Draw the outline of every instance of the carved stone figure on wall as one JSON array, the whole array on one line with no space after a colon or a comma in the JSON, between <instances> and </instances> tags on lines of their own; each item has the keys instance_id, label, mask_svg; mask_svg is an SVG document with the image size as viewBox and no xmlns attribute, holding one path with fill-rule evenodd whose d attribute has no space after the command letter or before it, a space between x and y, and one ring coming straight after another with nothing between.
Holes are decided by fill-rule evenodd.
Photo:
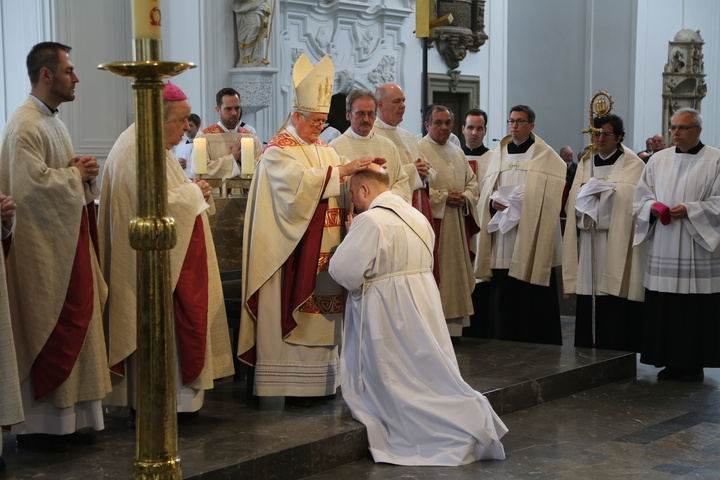
<instances>
[{"instance_id":1,"label":"carved stone figure on wall","mask_svg":"<svg viewBox=\"0 0 720 480\"><path fill-rule=\"evenodd\" d=\"M385 83L391 83L395 82L395 59L389 55L385 55L374 69L368 74L368 78L375 87Z\"/></svg>"},{"instance_id":2,"label":"carved stone figure on wall","mask_svg":"<svg viewBox=\"0 0 720 480\"><path fill-rule=\"evenodd\" d=\"M233 5L236 20L238 49L239 55L237 67L241 67L265 65L269 64L264 55L264 38L267 37L267 29L271 12L269 2L262 0L234 0Z\"/></svg>"},{"instance_id":3,"label":"carved stone figure on wall","mask_svg":"<svg viewBox=\"0 0 720 480\"><path fill-rule=\"evenodd\" d=\"M679 108L688 107L701 111L701 102L707 93L707 86L704 81L705 77L702 48L704 43L699 30L683 29L678 32L668 46L668 60L664 67L663 78L663 111L662 130L667 132L672 117ZM665 132L665 141L669 144L669 135Z\"/></svg>"}]
</instances>

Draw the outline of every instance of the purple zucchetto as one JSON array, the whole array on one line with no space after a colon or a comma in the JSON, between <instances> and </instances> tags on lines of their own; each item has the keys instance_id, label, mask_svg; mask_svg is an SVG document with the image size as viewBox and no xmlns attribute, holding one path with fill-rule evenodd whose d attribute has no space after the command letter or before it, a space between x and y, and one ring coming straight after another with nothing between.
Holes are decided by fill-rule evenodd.
<instances>
[{"instance_id":1,"label":"purple zucchetto","mask_svg":"<svg viewBox=\"0 0 720 480\"><path fill-rule=\"evenodd\" d=\"M179 87L175 85L170 83L166 83L164 87L163 94L163 99L166 101L178 101L187 100L187 96L184 93Z\"/></svg>"}]
</instances>

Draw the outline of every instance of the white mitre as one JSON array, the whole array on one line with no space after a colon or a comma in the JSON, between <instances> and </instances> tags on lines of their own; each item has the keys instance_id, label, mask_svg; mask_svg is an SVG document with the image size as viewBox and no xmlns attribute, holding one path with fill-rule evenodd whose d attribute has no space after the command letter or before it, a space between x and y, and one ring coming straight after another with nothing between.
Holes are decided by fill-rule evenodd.
<instances>
[{"instance_id":1,"label":"white mitre","mask_svg":"<svg viewBox=\"0 0 720 480\"><path fill-rule=\"evenodd\" d=\"M334 81L334 65L329 56L325 55L315 67L304 52L295 63L292 74L293 86L292 108L308 112L329 113Z\"/></svg>"}]
</instances>

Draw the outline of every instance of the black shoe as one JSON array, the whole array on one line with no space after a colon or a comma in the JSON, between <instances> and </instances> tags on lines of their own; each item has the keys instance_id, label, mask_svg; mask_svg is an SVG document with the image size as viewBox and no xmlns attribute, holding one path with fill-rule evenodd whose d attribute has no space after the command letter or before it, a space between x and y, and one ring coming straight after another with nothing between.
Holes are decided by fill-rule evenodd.
<instances>
[{"instance_id":1,"label":"black shoe","mask_svg":"<svg viewBox=\"0 0 720 480\"><path fill-rule=\"evenodd\" d=\"M79 432L75 432L71 434L63 435L63 437L68 444L73 445L93 445L97 443L97 438L94 434L87 432L88 433Z\"/></svg>"},{"instance_id":2,"label":"black shoe","mask_svg":"<svg viewBox=\"0 0 720 480\"><path fill-rule=\"evenodd\" d=\"M36 452L49 453L65 452L69 450L69 446L64 435L38 434L20 434L16 436L17 446Z\"/></svg>"},{"instance_id":3,"label":"black shoe","mask_svg":"<svg viewBox=\"0 0 720 480\"><path fill-rule=\"evenodd\" d=\"M0 471L4 470L6 468L6 464L3 458L0 455Z\"/></svg>"},{"instance_id":4,"label":"black shoe","mask_svg":"<svg viewBox=\"0 0 720 480\"><path fill-rule=\"evenodd\" d=\"M130 429L135 429L136 427L136 411L135 409L131 407L130 410L128 419L126 423L127 427Z\"/></svg>"},{"instance_id":5,"label":"black shoe","mask_svg":"<svg viewBox=\"0 0 720 480\"><path fill-rule=\"evenodd\" d=\"M681 370L673 367L666 367L658 373L657 378L659 380L667 380L678 379L681 374Z\"/></svg>"},{"instance_id":6,"label":"black shoe","mask_svg":"<svg viewBox=\"0 0 720 480\"><path fill-rule=\"evenodd\" d=\"M285 405L288 406L288 405L293 406L304 408L308 408L316 405L322 401L324 397L305 397L289 396L285 396Z\"/></svg>"},{"instance_id":7,"label":"black shoe","mask_svg":"<svg viewBox=\"0 0 720 480\"><path fill-rule=\"evenodd\" d=\"M179 412L177 413L177 417L178 423L183 424L181 423L186 423L193 420L199 416L199 411L194 411L196 412Z\"/></svg>"},{"instance_id":8,"label":"black shoe","mask_svg":"<svg viewBox=\"0 0 720 480\"><path fill-rule=\"evenodd\" d=\"M697 368L695 369L683 369L678 377L678 380L684 382L702 382L704 379L704 373L702 368Z\"/></svg>"}]
</instances>

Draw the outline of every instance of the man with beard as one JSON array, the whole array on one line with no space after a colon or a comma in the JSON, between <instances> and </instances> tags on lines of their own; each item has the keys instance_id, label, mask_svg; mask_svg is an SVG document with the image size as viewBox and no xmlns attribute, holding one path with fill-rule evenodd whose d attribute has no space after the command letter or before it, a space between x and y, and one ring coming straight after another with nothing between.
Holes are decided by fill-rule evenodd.
<instances>
[{"instance_id":1,"label":"man with beard","mask_svg":"<svg viewBox=\"0 0 720 480\"><path fill-rule=\"evenodd\" d=\"M44 42L34 46L26 59L31 85L30 97L11 115L5 128L0 157L0 190L18 200L16 226L7 260L8 289L25 421L11 427L11 432L16 434L19 446L37 451L54 452L67 450L69 445L95 443L94 434L77 432L86 427L102 431L104 424L101 401L111 389L102 321L102 311L107 293L96 255L96 229L94 200L100 195L95 181L99 168L96 158L88 156L75 157L67 128L57 116L59 105L75 100L75 86L79 81L69 55L70 47L54 42ZM48 241L48 232L52 233L52 241Z\"/></svg>"},{"instance_id":2,"label":"man with beard","mask_svg":"<svg viewBox=\"0 0 720 480\"><path fill-rule=\"evenodd\" d=\"M242 135L250 135L254 140L253 162L262 154L262 146L259 140L251 131L240 126L242 112L239 93L232 88L223 88L216 95L216 105L215 109L219 116L219 121L207 127L197 134L195 139L207 138L207 172L202 177L207 179L237 177L240 173L240 166L242 149L241 145Z\"/></svg>"}]
</instances>

